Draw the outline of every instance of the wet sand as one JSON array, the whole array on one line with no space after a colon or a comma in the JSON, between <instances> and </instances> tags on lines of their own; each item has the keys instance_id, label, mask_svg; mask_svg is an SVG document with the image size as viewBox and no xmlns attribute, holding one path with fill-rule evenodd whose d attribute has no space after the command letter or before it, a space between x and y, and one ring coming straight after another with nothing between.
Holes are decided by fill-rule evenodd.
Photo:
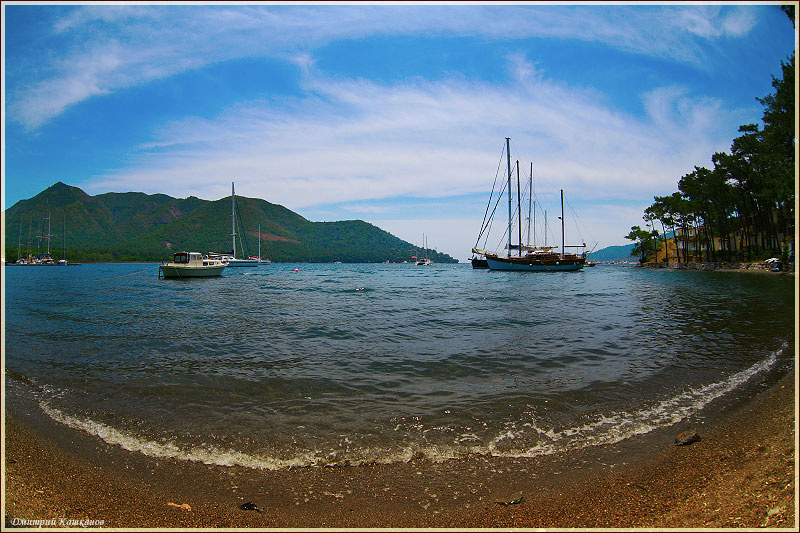
<instances>
[{"instance_id":1,"label":"wet sand","mask_svg":"<svg viewBox=\"0 0 800 533\"><path fill-rule=\"evenodd\" d=\"M797 528L795 381L794 372L729 411L723 418L696 426L703 440L685 447L672 444L675 434L691 427L682 424L616 444L552 456L524 459L476 458L433 463L424 459L403 464L258 471L151 458L107 445L95 437L61 427L34 411L5 413L5 527L20 524L19 519L51 521L44 526L99 525L108 528L144 527L277 528L503 528L642 527L657 528L744 527ZM252 502L261 511L239 509L244 502Z\"/></svg>"}]
</instances>

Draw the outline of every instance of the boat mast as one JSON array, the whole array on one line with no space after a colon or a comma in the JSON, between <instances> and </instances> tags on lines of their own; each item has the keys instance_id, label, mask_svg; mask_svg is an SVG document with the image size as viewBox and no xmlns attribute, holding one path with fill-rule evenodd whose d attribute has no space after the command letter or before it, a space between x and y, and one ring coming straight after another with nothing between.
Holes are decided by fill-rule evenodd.
<instances>
[{"instance_id":1,"label":"boat mast","mask_svg":"<svg viewBox=\"0 0 800 533\"><path fill-rule=\"evenodd\" d=\"M518 194L517 198L518 202L518 216L519 220L518 229L518 236L519 250L518 254L521 258L522 254L522 241L521 237L522 233L521 214L521 196L520 189L519 166L519 162L517 159L516 163L517 179L517 184Z\"/></svg>"},{"instance_id":2,"label":"boat mast","mask_svg":"<svg viewBox=\"0 0 800 533\"><path fill-rule=\"evenodd\" d=\"M235 244L236 240L235 223L235 199L234 182L232 182L232 213L231 218L232 216L232 255L235 260Z\"/></svg>"},{"instance_id":3,"label":"boat mast","mask_svg":"<svg viewBox=\"0 0 800 533\"><path fill-rule=\"evenodd\" d=\"M536 217L532 207L533 189L533 182L532 184L533 176L533 164L531 161L531 169L529 185L529 213L527 221L528 222L527 235L527 245L530 246L531 228L531 216ZM534 238L534 244L535 242L535 236ZM535 232L535 225L534 230Z\"/></svg>"},{"instance_id":4,"label":"boat mast","mask_svg":"<svg viewBox=\"0 0 800 533\"><path fill-rule=\"evenodd\" d=\"M258 242L258 252L259 264L261 260L261 238L260 223L258 226L259 241Z\"/></svg>"},{"instance_id":5,"label":"boat mast","mask_svg":"<svg viewBox=\"0 0 800 533\"><path fill-rule=\"evenodd\" d=\"M562 259L564 258L565 254L565 250L564 227L564 219L563 196L563 189L561 189L561 215L560 220L561 218L562 240Z\"/></svg>"},{"instance_id":6,"label":"boat mast","mask_svg":"<svg viewBox=\"0 0 800 533\"><path fill-rule=\"evenodd\" d=\"M544 211L544 215L545 221L544 220L545 229L544 242L544 246L547 247L547 236L548 232L547 215L547 210Z\"/></svg>"},{"instance_id":7,"label":"boat mast","mask_svg":"<svg viewBox=\"0 0 800 533\"><path fill-rule=\"evenodd\" d=\"M51 234L51 218L49 206L49 200L48 198L47 205L47 213L48 229L46 237L47 239L47 252L48 258L50 255L50 240L52 235Z\"/></svg>"},{"instance_id":8,"label":"boat mast","mask_svg":"<svg viewBox=\"0 0 800 533\"><path fill-rule=\"evenodd\" d=\"M511 237L512 229L512 207L511 176L510 153L510 138L506 137L507 168L508 176L508 251L508 257L511 257L512 235Z\"/></svg>"}]
</instances>

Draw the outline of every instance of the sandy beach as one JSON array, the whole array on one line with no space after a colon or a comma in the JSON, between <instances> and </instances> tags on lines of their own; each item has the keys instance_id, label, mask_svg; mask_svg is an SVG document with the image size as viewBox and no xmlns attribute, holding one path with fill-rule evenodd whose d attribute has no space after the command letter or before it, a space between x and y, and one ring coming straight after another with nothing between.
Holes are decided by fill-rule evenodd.
<instances>
[{"instance_id":1,"label":"sandy beach","mask_svg":"<svg viewBox=\"0 0 800 533\"><path fill-rule=\"evenodd\" d=\"M242 528L419 528L557 528L636 527L658 528L743 527L796 528L795 377L792 372L768 388L753 393L719 418L691 428L683 424L608 446L528 459L477 458L445 461L437 464L422 460L399 464L259 471L151 458L108 445L96 438L58 426L33 409L5 416L5 527L39 524L46 527L167 528L179 527ZM673 439L679 431L696 428L702 440L687 446L674 446ZM240 509L247 501L259 509Z\"/></svg>"}]
</instances>

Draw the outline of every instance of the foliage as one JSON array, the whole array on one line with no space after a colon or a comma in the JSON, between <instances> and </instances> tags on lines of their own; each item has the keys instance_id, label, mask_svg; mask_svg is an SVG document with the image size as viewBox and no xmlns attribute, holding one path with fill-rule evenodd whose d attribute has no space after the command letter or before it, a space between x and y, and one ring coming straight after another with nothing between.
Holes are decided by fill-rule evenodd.
<instances>
[{"instance_id":1,"label":"foliage","mask_svg":"<svg viewBox=\"0 0 800 533\"><path fill-rule=\"evenodd\" d=\"M795 55L782 64L782 78L773 78L774 93L757 99L764 107L762 128L755 124L742 125L739 130L742 135L733 140L730 153L717 153L712 156L713 169L697 167L679 180L678 191L670 196L654 197L654 203L644 211L644 221L660 221L666 250L666 227L670 228L682 246L676 246L679 261L701 260L712 261L740 259L749 260L780 254L794 234L795 222L794 204L795 150ZM784 10L793 21L794 5ZM633 230L627 238L639 239ZM704 257L697 250L705 251Z\"/></svg>"},{"instance_id":2,"label":"foliage","mask_svg":"<svg viewBox=\"0 0 800 533\"><path fill-rule=\"evenodd\" d=\"M624 238L634 241L634 245L630 253L631 256L640 256L640 262L644 263L650 255L655 253L658 234L656 230L647 231L638 226L631 226L631 232Z\"/></svg>"}]
</instances>

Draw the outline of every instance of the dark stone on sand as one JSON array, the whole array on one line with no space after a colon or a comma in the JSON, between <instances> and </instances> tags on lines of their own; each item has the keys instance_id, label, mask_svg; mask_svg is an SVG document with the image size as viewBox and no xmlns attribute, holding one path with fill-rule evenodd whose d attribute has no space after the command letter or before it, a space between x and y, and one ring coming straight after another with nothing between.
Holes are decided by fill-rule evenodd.
<instances>
[{"instance_id":1,"label":"dark stone on sand","mask_svg":"<svg viewBox=\"0 0 800 533\"><path fill-rule=\"evenodd\" d=\"M522 492L517 492L511 496L502 500L498 500L495 502L503 506L507 506L522 503L524 499Z\"/></svg>"},{"instance_id":2,"label":"dark stone on sand","mask_svg":"<svg viewBox=\"0 0 800 533\"><path fill-rule=\"evenodd\" d=\"M259 508L252 502L248 501L240 505L240 509L245 510L253 510L257 512L262 512L260 508Z\"/></svg>"},{"instance_id":3,"label":"dark stone on sand","mask_svg":"<svg viewBox=\"0 0 800 533\"><path fill-rule=\"evenodd\" d=\"M680 433L676 436L675 441L675 446L689 445L693 443L701 440L700 436L695 429L691 429Z\"/></svg>"}]
</instances>

